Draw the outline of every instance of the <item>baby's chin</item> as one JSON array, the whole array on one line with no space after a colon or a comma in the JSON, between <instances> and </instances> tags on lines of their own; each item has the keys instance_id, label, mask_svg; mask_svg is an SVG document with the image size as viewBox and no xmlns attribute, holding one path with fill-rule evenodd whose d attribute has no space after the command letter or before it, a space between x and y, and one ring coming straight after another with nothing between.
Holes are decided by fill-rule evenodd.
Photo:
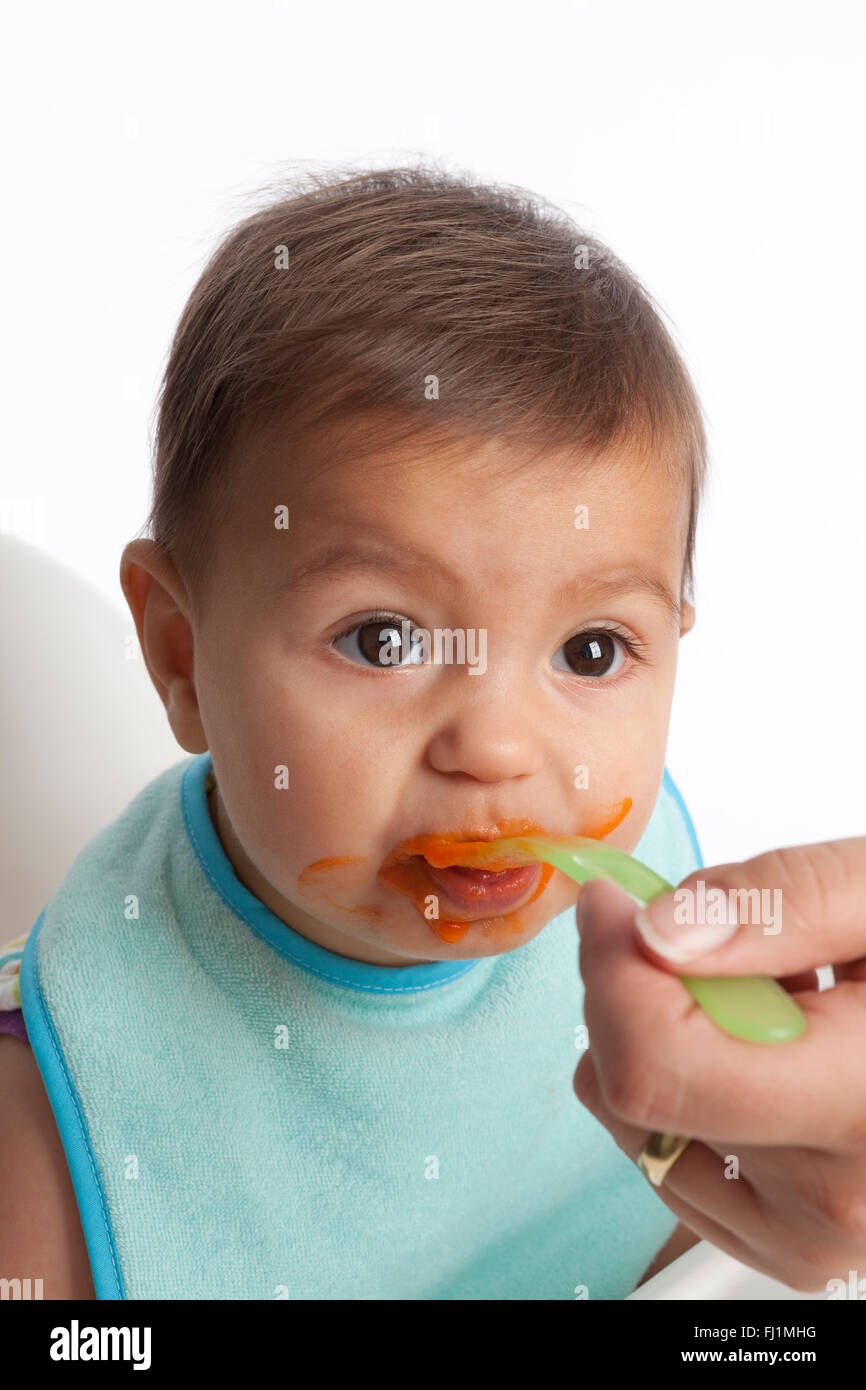
<instances>
[{"instance_id":1,"label":"baby's chin","mask_svg":"<svg viewBox=\"0 0 866 1390\"><path fill-rule=\"evenodd\" d=\"M400 927L394 924L389 928L380 927L375 937L370 936L369 944L379 950L394 951L393 965L408 965L453 960L471 960L508 953L526 944L540 934L551 921L565 909L547 908L541 911L481 918L471 922L417 920Z\"/></svg>"}]
</instances>

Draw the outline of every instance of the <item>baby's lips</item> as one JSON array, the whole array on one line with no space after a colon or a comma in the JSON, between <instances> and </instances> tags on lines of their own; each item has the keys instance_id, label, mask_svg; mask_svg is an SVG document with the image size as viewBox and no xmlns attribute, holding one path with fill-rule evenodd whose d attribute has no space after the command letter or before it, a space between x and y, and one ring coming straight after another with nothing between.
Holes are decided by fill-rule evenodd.
<instances>
[{"instance_id":1,"label":"baby's lips","mask_svg":"<svg viewBox=\"0 0 866 1390\"><path fill-rule=\"evenodd\" d=\"M511 853L497 859L487 851L490 841L551 834L543 826L533 821L512 819L482 830L470 829L452 833L447 832L424 834L407 838L395 847L387 862L391 863L421 855L432 867L443 868L464 864L467 859L474 859L476 867L486 862L488 867L504 868L534 862L534 856ZM613 831L625 818L632 806L632 799L627 797L604 813L591 827L573 832L584 837L600 839Z\"/></svg>"},{"instance_id":2,"label":"baby's lips","mask_svg":"<svg viewBox=\"0 0 866 1390\"><path fill-rule=\"evenodd\" d=\"M464 830L452 833L448 832L424 834L408 838L397 845L390 858L398 860L420 855L433 867L442 868L460 865L464 859L477 852L484 852L491 841L529 835L540 835L548 833L539 824L526 820L500 821L496 826L478 830Z\"/></svg>"}]
</instances>

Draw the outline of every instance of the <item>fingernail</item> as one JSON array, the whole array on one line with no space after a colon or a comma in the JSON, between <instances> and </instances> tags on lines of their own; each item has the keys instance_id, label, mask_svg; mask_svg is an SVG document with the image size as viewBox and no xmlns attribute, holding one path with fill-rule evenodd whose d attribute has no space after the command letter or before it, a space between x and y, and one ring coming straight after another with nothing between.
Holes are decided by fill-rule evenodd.
<instances>
[{"instance_id":1,"label":"fingernail","mask_svg":"<svg viewBox=\"0 0 866 1390\"><path fill-rule=\"evenodd\" d=\"M729 920L720 923L706 924L679 922L675 919L675 895L669 894L654 900L635 914L635 925L648 946L658 954L674 962L688 961L719 947L736 933L739 924L736 919L730 920L730 904L726 904L725 915Z\"/></svg>"}]
</instances>

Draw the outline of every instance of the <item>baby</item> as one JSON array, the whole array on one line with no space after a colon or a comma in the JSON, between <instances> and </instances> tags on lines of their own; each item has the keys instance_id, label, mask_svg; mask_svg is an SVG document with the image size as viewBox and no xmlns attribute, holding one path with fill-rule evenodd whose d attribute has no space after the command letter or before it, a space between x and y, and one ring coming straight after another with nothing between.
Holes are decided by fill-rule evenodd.
<instances>
[{"instance_id":1,"label":"baby","mask_svg":"<svg viewBox=\"0 0 866 1390\"><path fill-rule=\"evenodd\" d=\"M0 1274L50 1269L46 1298L623 1299L677 1227L672 1212L574 1095L571 1081L585 1038L574 909L579 886L547 865L490 871L432 864L426 836L463 843L532 830L604 837L677 883L702 862L688 814L664 764L679 639L693 625L692 562L707 451L699 401L650 296L605 246L535 199L419 168L325 179L272 201L225 237L194 288L177 330L161 389L150 532L125 546L120 575L146 664L185 759L158 776L83 851L14 956L23 1014L33 1053L0 1039L0 1061L19 1100L19 1171L45 1172L51 1146L68 1181L31 1178L30 1201L56 1223L56 1242L35 1252L25 1223L0 1237Z\"/></svg>"}]
</instances>

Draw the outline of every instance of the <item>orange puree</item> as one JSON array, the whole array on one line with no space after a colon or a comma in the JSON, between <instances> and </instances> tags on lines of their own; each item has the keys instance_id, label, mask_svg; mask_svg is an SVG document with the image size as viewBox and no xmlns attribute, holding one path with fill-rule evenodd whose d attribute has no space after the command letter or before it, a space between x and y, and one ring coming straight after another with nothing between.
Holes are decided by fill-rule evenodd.
<instances>
[{"instance_id":1,"label":"orange puree","mask_svg":"<svg viewBox=\"0 0 866 1390\"><path fill-rule=\"evenodd\" d=\"M299 885L306 886L310 878L314 875L348 863L363 862L364 856L341 856L337 857L328 857L314 862L301 872L298 881Z\"/></svg>"},{"instance_id":2,"label":"orange puree","mask_svg":"<svg viewBox=\"0 0 866 1390\"><path fill-rule=\"evenodd\" d=\"M457 920L431 919L426 916L427 899L434 894L438 903L439 889L428 873L424 860L431 866L448 867L457 864L474 850L482 854L489 841L461 838L467 832L447 833L415 836L401 842L384 862L378 876L411 900L437 936L445 942L458 942L468 933L470 923ZM526 928L524 912L543 892L553 873L553 866L541 862L538 885L531 898L520 909L474 921L486 935L495 930L518 934ZM631 809L631 798L625 798L611 815L593 827L580 832L584 837L600 839L618 826ZM495 827L497 839L546 834L545 830L535 823L524 821L501 822Z\"/></svg>"},{"instance_id":3,"label":"orange puree","mask_svg":"<svg viewBox=\"0 0 866 1390\"><path fill-rule=\"evenodd\" d=\"M427 866L449 867L464 859L469 851L482 854L491 840L546 834L544 828L528 820L508 820L483 829L492 832L486 840L469 838L474 831L420 835L401 841L383 863L377 876L410 900L437 936L445 942L454 943L464 938L472 924L486 934L520 934L528 926L524 912L544 891L553 873L553 866L541 862L537 889L521 909L467 922L454 919L430 918L426 914L427 900L433 895L439 901L440 890L427 871ZM364 856L347 855L324 858L308 865L299 876L298 885L308 892L323 891L322 877L326 884L341 868L364 862ZM626 798L593 827L574 832L588 838L600 839L612 832L625 818L632 806L632 798ZM344 909L381 923L383 912L370 906Z\"/></svg>"}]
</instances>

